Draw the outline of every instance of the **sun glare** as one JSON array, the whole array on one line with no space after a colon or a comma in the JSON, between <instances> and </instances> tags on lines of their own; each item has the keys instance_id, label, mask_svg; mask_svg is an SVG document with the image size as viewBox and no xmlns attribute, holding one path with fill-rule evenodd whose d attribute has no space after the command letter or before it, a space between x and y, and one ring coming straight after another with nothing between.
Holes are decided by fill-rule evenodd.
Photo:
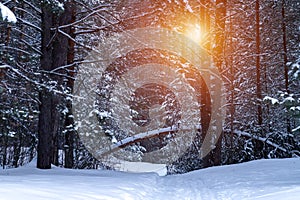
<instances>
[{"instance_id":1,"label":"sun glare","mask_svg":"<svg viewBox=\"0 0 300 200\"><path fill-rule=\"evenodd\" d=\"M199 44L201 42L202 38L201 28L199 24L192 24L194 25L190 25L187 29L186 28L185 35L195 42Z\"/></svg>"}]
</instances>

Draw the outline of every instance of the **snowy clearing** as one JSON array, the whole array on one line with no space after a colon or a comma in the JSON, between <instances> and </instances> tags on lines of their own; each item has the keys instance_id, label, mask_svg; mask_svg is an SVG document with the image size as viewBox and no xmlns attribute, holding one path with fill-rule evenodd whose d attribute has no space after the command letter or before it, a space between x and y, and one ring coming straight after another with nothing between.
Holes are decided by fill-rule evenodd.
<instances>
[{"instance_id":1,"label":"snowy clearing","mask_svg":"<svg viewBox=\"0 0 300 200\"><path fill-rule=\"evenodd\" d=\"M54 168L50 170L41 170L34 168L34 164L30 164L24 167L18 169L0 170L0 200L13 200L21 199L25 200L54 199L72 200L77 199L86 199L117 200L122 199L126 200L141 199L189 199L194 200L203 199L207 200L214 199L286 199L298 200L300 196L300 158L288 159L260 160L236 165L215 167L204 169L181 175L166 176L161 177L154 173L129 173L112 171L92 170L71 170L59 168Z\"/></svg>"}]
</instances>

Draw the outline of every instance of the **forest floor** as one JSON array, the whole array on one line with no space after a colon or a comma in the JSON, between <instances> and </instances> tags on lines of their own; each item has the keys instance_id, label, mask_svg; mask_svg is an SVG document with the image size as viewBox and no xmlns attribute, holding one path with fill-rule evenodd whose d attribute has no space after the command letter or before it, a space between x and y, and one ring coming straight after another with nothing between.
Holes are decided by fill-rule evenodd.
<instances>
[{"instance_id":1,"label":"forest floor","mask_svg":"<svg viewBox=\"0 0 300 200\"><path fill-rule=\"evenodd\" d=\"M35 168L35 163L16 169L0 170L0 200L38 200L42 199L69 200L84 199L97 200L139 200L157 200L161 199L168 200L177 200L188 199L193 200L228 199L234 199L238 200L245 199L273 199L299 200L300 196L300 158L294 158L290 159L259 160L241 164L208 168L180 175L159 176L155 173L133 173L98 170L74 170L58 168L54 167L52 170L40 170Z\"/></svg>"}]
</instances>

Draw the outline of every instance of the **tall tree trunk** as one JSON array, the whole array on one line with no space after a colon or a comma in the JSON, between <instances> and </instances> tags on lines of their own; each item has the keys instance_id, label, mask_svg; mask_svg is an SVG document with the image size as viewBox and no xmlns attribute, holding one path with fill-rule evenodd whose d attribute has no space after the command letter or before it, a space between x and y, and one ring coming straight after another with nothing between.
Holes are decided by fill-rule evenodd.
<instances>
[{"instance_id":1,"label":"tall tree trunk","mask_svg":"<svg viewBox=\"0 0 300 200\"><path fill-rule=\"evenodd\" d=\"M228 15L230 16L229 19L229 25L227 34L228 36L228 42L227 47L225 51L226 52L225 61L226 65L226 69L229 69L229 73L228 78L230 82L229 89L230 94L229 97L230 108L229 106L230 119L229 123L230 125L230 129L229 142L230 148L229 150L231 155L235 150L234 145L234 124L236 108L235 107L235 84L234 84L236 73L233 64L233 50L232 52L233 45L233 41L232 36L233 38L232 19L231 12L229 11ZM233 163L233 157L231 156L228 159L228 163ZM227 140L226 143L227 145Z\"/></svg>"},{"instance_id":2,"label":"tall tree trunk","mask_svg":"<svg viewBox=\"0 0 300 200\"><path fill-rule=\"evenodd\" d=\"M257 107L257 122L260 129L261 129L262 123L262 97L261 78L261 74L260 55L260 5L259 0L256 0L255 9L255 13L256 13L255 17L256 25L256 89Z\"/></svg>"},{"instance_id":3,"label":"tall tree trunk","mask_svg":"<svg viewBox=\"0 0 300 200\"><path fill-rule=\"evenodd\" d=\"M284 70L285 86L285 90L288 94L290 93L289 88L289 82L288 71L288 67L287 62L288 64L287 49L286 27L285 18L285 0L282 0L282 7L281 11L282 19L282 34L283 52L283 58ZM291 124L289 116L286 116L286 128L288 133L291 133Z\"/></svg>"},{"instance_id":4,"label":"tall tree trunk","mask_svg":"<svg viewBox=\"0 0 300 200\"><path fill-rule=\"evenodd\" d=\"M48 3L48 1L42 1L42 43L41 70L45 71L49 78L59 86L63 85L63 80L61 76L51 75L51 71L67 64L68 44L68 38L59 33L57 27L56 31L51 31L51 28L53 28L70 23L70 17L67 9L65 9L59 13L54 13L51 7ZM60 114L58 111L58 106L62 101L60 96L47 88L43 88L40 92L40 108L38 128L39 130L38 150L37 167L43 169L47 169L51 168L51 163L57 163L57 147L54 145L57 144L57 135L61 128L60 119ZM70 2L64 2L66 8ZM62 73L64 72L61 70L55 72ZM65 28L63 31L69 34Z\"/></svg>"},{"instance_id":5,"label":"tall tree trunk","mask_svg":"<svg viewBox=\"0 0 300 200\"><path fill-rule=\"evenodd\" d=\"M74 149L75 137L74 120L72 110L72 100L68 99L66 103L66 107L68 111L66 115L65 124L65 129L66 131L65 136L65 168L70 168L74 167ZM67 62L70 66L68 70L68 74L67 87L71 94L73 93L75 68L73 64L74 60L75 52L75 44L73 40L69 38L68 42L69 50L68 48ZM75 5L74 3L70 3L67 9L70 14L71 20L70 18L71 23L76 21ZM74 40L75 38L75 30L72 26L69 31L71 33L69 34Z\"/></svg>"},{"instance_id":6,"label":"tall tree trunk","mask_svg":"<svg viewBox=\"0 0 300 200\"><path fill-rule=\"evenodd\" d=\"M53 104L52 104L54 96L52 92L48 91L48 88L43 88L39 95L40 102L39 111L38 134L37 160L37 167L43 169L49 169L51 168L54 144L53 141L53 116L52 112L53 108ZM44 2L42 2L42 14L41 18L42 38L41 49L42 53L41 60L41 69L46 71L50 71L53 69L52 58L52 53L53 49L46 46L51 42L52 35L50 30L53 25L53 14L50 7Z\"/></svg>"},{"instance_id":7,"label":"tall tree trunk","mask_svg":"<svg viewBox=\"0 0 300 200\"><path fill-rule=\"evenodd\" d=\"M221 69L224 58L223 54L224 52L224 47L225 29L226 9L226 5L227 1L225 0L216 0L216 9L215 13L216 19L216 31L215 44L215 48L213 49L214 53L214 60L215 64L218 69ZM203 167L207 167L221 164L221 146L222 136L221 136L215 145L216 146L203 160ZM209 24L211 20L207 19L205 20L206 22L205 24L206 30L204 31L209 32L210 28ZM206 124L208 122L201 121L202 126ZM208 18L209 14L204 14L205 18L207 18ZM205 110L201 110L201 114L206 111ZM207 6L208 8L208 4L204 4ZM206 94L201 94L204 95ZM201 118L202 120L202 115Z\"/></svg>"}]
</instances>

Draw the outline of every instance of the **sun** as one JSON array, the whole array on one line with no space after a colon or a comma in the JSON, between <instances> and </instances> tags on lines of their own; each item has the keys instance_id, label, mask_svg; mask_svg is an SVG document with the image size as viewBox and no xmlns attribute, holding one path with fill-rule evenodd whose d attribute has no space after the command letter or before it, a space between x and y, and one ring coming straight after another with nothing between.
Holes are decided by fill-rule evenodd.
<instances>
[{"instance_id":1,"label":"sun","mask_svg":"<svg viewBox=\"0 0 300 200\"><path fill-rule=\"evenodd\" d=\"M201 26L198 24L192 24L188 26L184 32L185 35L192 40L198 44L202 42L201 41L203 37L202 31L201 30Z\"/></svg>"}]
</instances>

